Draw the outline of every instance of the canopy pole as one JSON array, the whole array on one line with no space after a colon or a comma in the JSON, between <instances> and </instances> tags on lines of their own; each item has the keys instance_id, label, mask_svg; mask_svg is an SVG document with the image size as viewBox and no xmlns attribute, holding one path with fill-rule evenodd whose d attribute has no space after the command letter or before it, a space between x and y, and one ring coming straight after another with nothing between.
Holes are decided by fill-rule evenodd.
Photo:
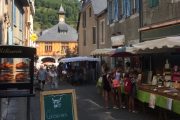
<instances>
[{"instance_id":1,"label":"canopy pole","mask_svg":"<svg viewBox=\"0 0 180 120\"><path fill-rule=\"evenodd\" d=\"M152 56L150 54L150 72L152 69Z\"/></svg>"}]
</instances>

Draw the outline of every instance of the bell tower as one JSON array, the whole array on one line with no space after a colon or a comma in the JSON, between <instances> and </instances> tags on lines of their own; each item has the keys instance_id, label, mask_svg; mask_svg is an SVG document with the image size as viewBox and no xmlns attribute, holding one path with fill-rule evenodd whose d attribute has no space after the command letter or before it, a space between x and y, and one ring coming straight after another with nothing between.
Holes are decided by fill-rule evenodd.
<instances>
[{"instance_id":1,"label":"bell tower","mask_svg":"<svg viewBox=\"0 0 180 120\"><path fill-rule=\"evenodd\" d=\"M59 22L65 22L65 12L63 7L62 6L61 4L58 14L59 14Z\"/></svg>"}]
</instances>

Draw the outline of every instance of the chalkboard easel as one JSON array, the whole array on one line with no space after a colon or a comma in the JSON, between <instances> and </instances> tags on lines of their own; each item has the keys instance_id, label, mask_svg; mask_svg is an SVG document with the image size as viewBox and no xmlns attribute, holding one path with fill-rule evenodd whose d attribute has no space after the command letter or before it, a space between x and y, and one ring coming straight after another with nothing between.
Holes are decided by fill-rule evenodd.
<instances>
[{"instance_id":1,"label":"chalkboard easel","mask_svg":"<svg viewBox=\"0 0 180 120\"><path fill-rule=\"evenodd\" d=\"M78 120L77 115L77 110L76 99L75 90L71 89L66 89L68 90L61 90L45 91L41 92L40 96L40 100L41 116L41 120Z\"/></svg>"}]
</instances>

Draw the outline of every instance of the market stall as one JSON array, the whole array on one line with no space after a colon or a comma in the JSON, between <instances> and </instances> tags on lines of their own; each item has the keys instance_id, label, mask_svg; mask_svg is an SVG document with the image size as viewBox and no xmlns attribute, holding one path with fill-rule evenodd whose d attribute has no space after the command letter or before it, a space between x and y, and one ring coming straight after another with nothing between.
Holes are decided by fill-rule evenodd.
<instances>
[{"instance_id":1,"label":"market stall","mask_svg":"<svg viewBox=\"0 0 180 120\"><path fill-rule=\"evenodd\" d=\"M150 108L155 108L156 106L161 108L166 109L175 113L180 114L180 61L180 56L179 52L180 46L180 36L175 36L173 37L167 37L159 39L148 41L143 42L133 45L136 49L136 53L141 57L142 65L142 83L139 87L137 97L141 102L148 103Z\"/></svg>"},{"instance_id":2,"label":"market stall","mask_svg":"<svg viewBox=\"0 0 180 120\"><path fill-rule=\"evenodd\" d=\"M101 61L97 58L89 57L83 56L79 56L77 57L73 57L60 59L59 63L60 62L63 63L76 62L89 61Z\"/></svg>"},{"instance_id":3,"label":"market stall","mask_svg":"<svg viewBox=\"0 0 180 120\"><path fill-rule=\"evenodd\" d=\"M169 110L178 114L180 114L180 96L179 94L180 90L172 88L166 87L162 87L158 88L157 86L153 85L142 85L140 86L139 87L139 88L137 92L137 99L144 103L148 103L150 108L155 108L156 106L164 109ZM154 99L151 98L154 97Z\"/></svg>"},{"instance_id":4,"label":"market stall","mask_svg":"<svg viewBox=\"0 0 180 120\"><path fill-rule=\"evenodd\" d=\"M99 75L99 71L100 59L98 58L89 57L85 56L80 56L76 57L64 58L59 61L58 70L60 72L58 72L63 80L66 80L72 84L83 84L92 83L96 83L96 81Z\"/></svg>"},{"instance_id":5,"label":"market stall","mask_svg":"<svg viewBox=\"0 0 180 120\"><path fill-rule=\"evenodd\" d=\"M136 53L136 48L134 47L123 46L121 47L116 48L116 50L112 51L110 55L110 57L113 57L114 59L113 58L114 62L113 60L114 67L120 66L124 68L124 70L125 70L127 66L126 67L126 63L131 63L131 67L139 67L140 65L139 61L139 57Z\"/></svg>"}]
</instances>

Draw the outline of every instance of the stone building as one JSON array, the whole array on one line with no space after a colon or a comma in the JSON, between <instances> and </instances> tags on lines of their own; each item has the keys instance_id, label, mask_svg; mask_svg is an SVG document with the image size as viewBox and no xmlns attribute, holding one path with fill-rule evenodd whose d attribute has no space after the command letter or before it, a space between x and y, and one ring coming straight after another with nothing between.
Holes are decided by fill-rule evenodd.
<instances>
[{"instance_id":1,"label":"stone building","mask_svg":"<svg viewBox=\"0 0 180 120\"><path fill-rule=\"evenodd\" d=\"M33 16L35 12L34 1L35 0L20 0L22 1L16 0L1 0L0 3L0 35L0 44L5 45L15 45L30 46L30 36L33 32Z\"/></svg>"},{"instance_id":2,"label":"stone building","mask_svg":"<svg viewBox=\"0 0 180 120\"><path fill-rule=\"evenodd\" d=\"M106 16L107 0L83 0L82 5L81 11L80 11L78 28L79 37L78 44L79 50L78 52L80 56L89 56L93 50L100 48L108 47L109 46L106 35Z\"/></svg>"},{"instance_id":3,"label":"stone building","mask_svg":"<svg viewBox=\"0 0 180 120\"><path fill-rule=\"evenodd\" d=\"M141 25L139 30L141 34L141 42L154 39L171 36L178 35L180 34L180 0L149 0L151 1L142 0L141 3L141 8L140 25Z\"/></svg>"}]
</instances>

